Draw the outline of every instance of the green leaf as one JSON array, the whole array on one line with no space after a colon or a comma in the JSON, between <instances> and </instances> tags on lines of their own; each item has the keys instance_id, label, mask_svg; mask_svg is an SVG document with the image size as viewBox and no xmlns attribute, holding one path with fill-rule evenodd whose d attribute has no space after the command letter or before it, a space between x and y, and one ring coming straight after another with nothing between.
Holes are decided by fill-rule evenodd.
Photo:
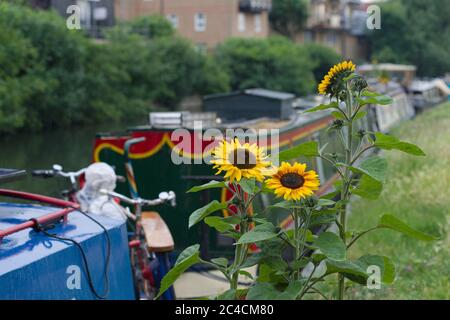
<instances>
[{"instance_id":1,"label":"green leaf","mask_svg":"<svg viewBox=\"0 0 450 320\"><path fill-rule=\"evenodd\" d=\"M405 223L393 216L394 215L384 214L380 219L378 223L378 227L382 228L386 228L394 230L416 239L424 241L429 241L438 240L439 238L422 232L412 228Z\"/></svg>"},{"instance_id":2,"label":"green leaf","mask_svg":"<svg viewBox=\"0 0 450 320\"><path fill-rule=\"evenodd\" d=\"M367 111L360 111L354 116L353 120L355 121L360 119L366 116L367 115Z\"/></svg>"},{"instance_id":3,"label":"green leaf","mask_svg":"<svg viewBox=\"0 0 450 320\"><path fill-rule=\"evenodd\" d=\"M364 270L368 271L369 266L377 266L380 268L381 276L381 282L386 284L390 284L394 282L396 275L396 269L393 263L388 257L376 255L364 255L356 261Z\"/></svg>"},{"instance_id":4,"label":"green leaf","mask_svg":"<svg viewBox=\"0 0 450 320\"><path fill-rule=\"evenodd\" d=\"M253 286L249 290L247 296L247 300L295 300L301 292L303 284L301 280L290 283L283 293L279 291L270 283L266 282L258 282Z\"/></svg>"},{"instance_id":5,"label":"green leaf","mask_svg":"<svg viewBox=\"0 0 450 320\"><path fill-rule=\"evenodd\" d=\"M280 292L271 284L267 282L257 282L255 285L250 288L247 295L247 299L250 300L276 300Z\"/></svg>"},{"instance_id":6,"label":"green leaf","mask_svg":"<svg viewBox=\"0 0 450 320\"><path fill-rule=\"evenodd\" d=\"M200 247L199 243L186 248L185 250L180 253L176 260L175 265L177 265L194 254L199 251Z\"/></svg>"},{"instance_id":7,"label":"green leaf","mask_svg":"<svg viewBox=\"0 0 450 320\"><path fill-rule=\"evenodd\" d=\"M317 106L312 108L305 111L305 113L309 113L318 111L323 110L335 108L335 109L338 108L338 103L335 101L332 102L328 104L321 104Z\"/></svg>"},{"instance_id":8,"label":"green leaf","mask_svg":"<svg viewBox=\"0 0 450 320\"><path fill-rule=\"evenodd\" d=\"M365 99L360 99L359 97L358 102L359 102L361 106L363 106L367 104L382 105L387 105L392 104L393 100L391 97L387 96L374 92L367 91L363 91L361 95L362 96L367 98Z\"/></svg>"},{"instance_id":9,"label":"green leaf","mask_svg":"<svg viewBox=\"0 0 450 320\"><path fill-rule=\"evenodd\" d=\"M200 191L213 188L222 188L226 187L226 186L225 182L221 181L216 181L212 180L205 184L199 186L195 186L191 188L187 191L187 193L191 193Z\"/></svg>"},{"instance_id":10,"label":"green leaf","mask_svg":"<svg viewBox=\"0 0 450 320\"><path fill-rule=\"evenodd\" d=\"M347 260L342 261L338 261L328 258L326 260L327 270L327 274L338 273L342 273L348 275L353 275L362 277L366 277L367 275L365 270L363 269L357 264L351 261Z\"/></svg>"},{"instance_id":11,"label":"green leaf","mask_svg":"<svg viewBox=\"0 0 450 320\"><path fill-rule=\"evenodd\" d=\"M240 300L241 298L245 298L248 292L248 289L246 288L244 289L240 289L234 290L236 289L230 289L221 294L222 295L217 296L216 300Z\"/></svg>"},{"instance_id":12,"label":"green leaf","mask_svg":"<svg viewBox=\"0 0 450 320\"><path fill-rule=\"evenodd\" d=\"M331 206L335 204L335 201L331 200L332 199L320 198L317 205L320 206Z\"/></svg>"},{"instance_id":13,"label":"green leaf","mask_svg":"<svg viewBox=\"0 0 450 320\"><path fill-rule=\"evenodd\" d=\"M280 233L275 226L271 223L268 222L263 224L258 225L247 233L243 234L237 243L238 244L252 243L256 242L270 239L275 237Z\"/></svg>"},{"instance_id":14,"label":"green leaf","mask_svg":"<svg viewBox=\"0 0 450 320\"><path fill-rule=\"evenodd\" d=\"M242 220L242 219L239 215L235 214L231 215L230 215L227 217L222 218L224 222L226 222L230 224L235 225L239 224Z\"/></svg>"},{"instance_id":15,"label":"green leaf","mask_svg":"<svg viewBox=\"0 0 450 320\"><path fill-rule=\"evenodd\" d=\"M274 209L278 208L283 209L290 211L293 208L300 208L300 206L296 205L296 204L290 201L281 201L267 207L269 209Z\"/></svg>"},{"instance_id":16,"label":"green leaf","mask_svg":"<svg viewBox=\"0 0 450 320\"><path fill-rule=\"evenodd\" d=\"M199 249L200 245L196 244L185 249L179 256L175 265L164 277L161 281L160 288L159 292L156 298L159 298L165 291L171 287L174 282L178 279L180 275L190 267L195 264L201 262L199 255L200 254Z\"/></svg>"},{"instance_id":17,"label":"green leaf","mask_svg":"<svg viewBox=\"0 0 450 320\"><path fill-rule=\"evenodd\" d=\"M239 273L241 275L243 275L253 280L254 280L254 278L252 274L247 271L243 270L239 270L238 274Z\"/></svg>"},{"instance_id":18,"label":"green leaf","mask_svg":"<svg viewBox=\"0 0 450 320\"><path fill-rule=\"evenodd\" d=\"M207 225L213 228L222 233L226 231L233 230L235 230L234 229L233 225L229 223L224 221L224 218L223 218L216 216L205 217L204 221Z\"/></svg>"},{"instance_id":19,"label":"green leaf","mask_svg":"<svg viewBox=\"0 0 450 320\"><path fill-rule=\"evenodd\" d=\"M381 193L383 188L383 184L367 175L363 175L359 182L358 186L352 189L352 193L364 198L371 200L377 200Z\"/></svg>"},{"instance_id":20,"label":"green leaf","mask_svg":"<svg viewBox=\"0 0 450 320\"><path fill-rule=\"evenodd\" d=\"M189 228L190 228L202 220L209 215L218 210L224 209L228 207L226 203L221 203L216 200L213 200L213 201L206 205L196 210L190 215L189 220Z\"/></svg>"},{"instance_id":21,"label":"green leaf","mask_svg":"<svg viewBox=\"0 0 450 320\"><path fill-rule=\"evenodd\" d=\"M279 153L279 161L285 161L297 158L301 156L319 156L318 145L317 141L310 141L303 143L287 150L285 150Z\"/></svg>"},{"instance_id":22,"label":"green leaf","mask_svg":"<svg viewBox=\"0 0 450 320\"><path fill-rule=\"evenodd\" d=\"M339 111L335 111L331 112L331 115L335 118L341 120L345 120L345 116Z\"/></svg>"},{"instance_id":23,"label":"green leaf","mask_svg":"<svg viewBox=\"0 0 450 320\"><path fill-rule=\"evenodd\" d=\"M312 242L316 239L315 238L311 230L307 229L306 231L305 238L306 242ZM288 229L290 230L283 231L290 240L293 240L294 238L294 229ZM302 235L305 231L305 229L303 228L299 228L300 235L301 233ZM311 223L310 226L312 226Z\"/></svg>"},{"instance_id":24,"label":"green leaf","mask_svg":"<svg viewBox=\"0 0 450 320\"><path fill-rule=\"evenodd\" d=\"M285 291L280 294L275 300L296 300L303 288L303 281L299 280L298 280L289 284Z\"/></svg>"},{"instance_id":25,"label":"green leaf","mask_svg":"<svg viewBox=\"0 0 450 320\"><path fill-rule=\"evenodd\" d=\"M328 224L334 222L336 219L336 214L332 213L334 214L320 214L312 216L310 224L310 227L326 224Z\"/></svg>"},{"instance_id":26,"label":"green leaf","mask_svg":"<svg viewBox=\"0 0 450 320\"><path fill-rule=\"evenodd\" d=\"M251 194L255 193L256 186L256 182L255 179L250 179L242 178L238 184L239 184L245 193Z\"/></svg>"},{"instance_id":27,"label":"green leaf","mask_svg":"<svg viewBox=\"0 0 450 320\"><path fill-rule=\"evenodd\" d=\"M228 260L226 258L221 257L217 258L211 259L211 262L221 267L227 268L228 266Z\"/></svg>"},{"instance_id":28,"label":"green leaf","mask_svg":"<svg viewBox=\"0 0 450 320\"><path fill-rule=\"evenodd\" d=\"M360 163L359 167L352 167L354 166L349 167L353 172L360 173L367 175L376 180L382 183L385 181L385 177L387 168L387 161L383 158L378 156L374 156L366 159Z\"/></svg>"},{"instance_id":29,"label":"green leaf","mask_svg":"<svg viewBox=\"0 0 450 320\"><path fill-rule=\"evenodd\" d=\"M331 232L322 232L319 236L314 243L314 246L318 247L323 254L332 259L337 261L341 261L346 259L346 247L342 240L335 234Z\"/></svg>"},{"instance_id":30,"label":"green leaf","mask_svg":"<svg viewBox=\"0 0 450 320\"><path fill-rule=\"evenodd\" d=\"M234 289L229 289L221 294L215 299L220 300L235 300L236 298L236 290Z\"/></svg>"},{"instance_id":31,"label":"green leaf","mask_svg":"<svg viewBox=\"0 0 450 320\"><path fill-rule=\"evenodd\" d=\"M395 149L412 155L421 156L427 155L417 146L413 144L406 142L400 141L398 138L377 132L375 135L376 139L374 145L380 149L389 150Z\"/></svg>"},{"instance_id":32,"label":"green leaf","mask_svg":"<svg viewBox=\"0 0 450 320\"><path fill-rule=\"evenodd\" d=\"M315 266L316 265L317 265L322 261L326 259L326 256L322 254L318 253L314 253L313 255L312 253L312 260Z\"/></svg>"}]
</instances>

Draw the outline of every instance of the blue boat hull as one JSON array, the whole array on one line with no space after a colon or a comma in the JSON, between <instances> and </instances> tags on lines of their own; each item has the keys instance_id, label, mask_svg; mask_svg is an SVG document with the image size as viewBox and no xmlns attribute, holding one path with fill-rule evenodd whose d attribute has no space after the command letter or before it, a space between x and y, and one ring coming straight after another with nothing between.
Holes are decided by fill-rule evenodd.
<instances>
[{"instance_id":1,"label":"blue boat hull","mask_svg":"<svg viewBox=\"0 0 450 320\"><path fill-rule=\"evenodd\" d=\"M0 299L65 300L77 299L90 300L96 298L89 286L86 272L80 251L76 246L69 242L52 239L41 233L28 229L6 237L0 244ZM104 274L106 265L107 241L103 229L85 216L78 212L69 213L67 224L60 223L48 232L59 236L73 239L80 243L86 255L94 289L100 294L105 293L106 280ZM124 222L96 216L95 218L107 229L111 242L111 250L110 261L108 265L108 276L109 292L105 298L110 299L134 299L134 291L129 256L126 227ZM48 213L55 211L55 208L20 204L0 203L0 230Z\"/></svg>"}]
</instances>

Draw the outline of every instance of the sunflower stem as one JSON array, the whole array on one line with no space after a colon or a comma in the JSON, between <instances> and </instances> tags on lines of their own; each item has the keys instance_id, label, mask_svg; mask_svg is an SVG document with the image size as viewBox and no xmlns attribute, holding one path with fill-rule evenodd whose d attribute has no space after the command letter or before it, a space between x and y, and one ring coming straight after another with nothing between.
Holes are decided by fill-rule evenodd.
<instances>
[{"instance_id":1,"label":"sunflower stem","mask_svg":"<svg viewBox=\"0 0 450 320\"><path fill-rule=\"evenodd\" d=\"M232 273L230 285L230 289L237 290L238 284L239 275L240 267L245 259L247 250L247 244L237 244L235 251L235 258L232 267ZM247 208L248 204L245 199L245 195L242 189L236 184L234 184L234 188L236 191L236 195L238 195L237 214L241 217L241 221L239 225L239 232L241 236L247 232L248 226L247 220L242 218L245 218L247 213Z\"/></svg>"},{"instance_id":2,"label":"sunflower stem","mask_svg":"<svg viewBox=\"0 0 450 320\"><path fill-rule=\"evenodd\" d=\"M295 262L297 262L300 256L300 249L299 230L299 224L298 209L294 208L293 212L294 220L294 232L295 252ZM294 273L294 280L298 280L300 274L299 270L295 270Z\"/></svg>"},{"instance_id":3,"label":"sunflower stem","mask_svg":"<svg viewBox=\"0 0 450 320\"><path fill-rule=\"evenodd\" d=\"M341 192L341 198L344 202L341 208L340 213L340 237L346 246L346 221L347 207L346 202L349 198L349 189L351 184L351 180L349 166L351 166L353 155L353 119L352 115L353 111L353 97L347 81L346 86L346 106L347 114L350 120L348 122L348 126L345 127L347 131L347 145L345 151L345 162L346 166L345 168L344 175L343 184ZM340 273L338 275L338 300L343 300L345 291L345 281L344 274Z\"/></svg>"}]
</instances>

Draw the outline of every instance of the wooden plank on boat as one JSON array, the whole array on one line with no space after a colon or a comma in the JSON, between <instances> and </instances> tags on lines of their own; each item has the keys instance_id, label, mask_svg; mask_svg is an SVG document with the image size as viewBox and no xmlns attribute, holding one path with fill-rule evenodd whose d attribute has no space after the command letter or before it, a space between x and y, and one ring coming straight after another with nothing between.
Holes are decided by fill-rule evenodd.
<instances>
[{"instance_id":1,"label":"wooden plank on boat","mask_svg":"<svg viewBox=\"0 0 450 320\"><path fill-rule=\"evenodd\" d=\"M163 252L172 251L174 248L174 241L171 234L169 229L166 224L157 212L149 211L142 213L142 225L148 246L150 251L157 252Z\"/></svg>"}]
</instances>

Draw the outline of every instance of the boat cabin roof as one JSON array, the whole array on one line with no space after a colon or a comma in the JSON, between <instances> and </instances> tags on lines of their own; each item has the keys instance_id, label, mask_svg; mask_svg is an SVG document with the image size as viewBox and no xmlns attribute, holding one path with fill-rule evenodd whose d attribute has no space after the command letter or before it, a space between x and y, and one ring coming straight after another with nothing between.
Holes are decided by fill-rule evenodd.
<instances>
[{"instance_id":1,"label":"boat cabin roof","mask_svg":"<svg viewBox=\"0 0 450 320\"><path fill-rule=\"evenodd\" d=\"M254 88L252 89L248 89L240 91L236 91L227 93L214 94L205 96L204 99L205 100L215 99L220 98L241 95L248 95L253 96L270 99L281 100L287 100L294 99L296 95L289 93L283 92L270 90L259 88Z\"/></svg>"}]
</instances>

